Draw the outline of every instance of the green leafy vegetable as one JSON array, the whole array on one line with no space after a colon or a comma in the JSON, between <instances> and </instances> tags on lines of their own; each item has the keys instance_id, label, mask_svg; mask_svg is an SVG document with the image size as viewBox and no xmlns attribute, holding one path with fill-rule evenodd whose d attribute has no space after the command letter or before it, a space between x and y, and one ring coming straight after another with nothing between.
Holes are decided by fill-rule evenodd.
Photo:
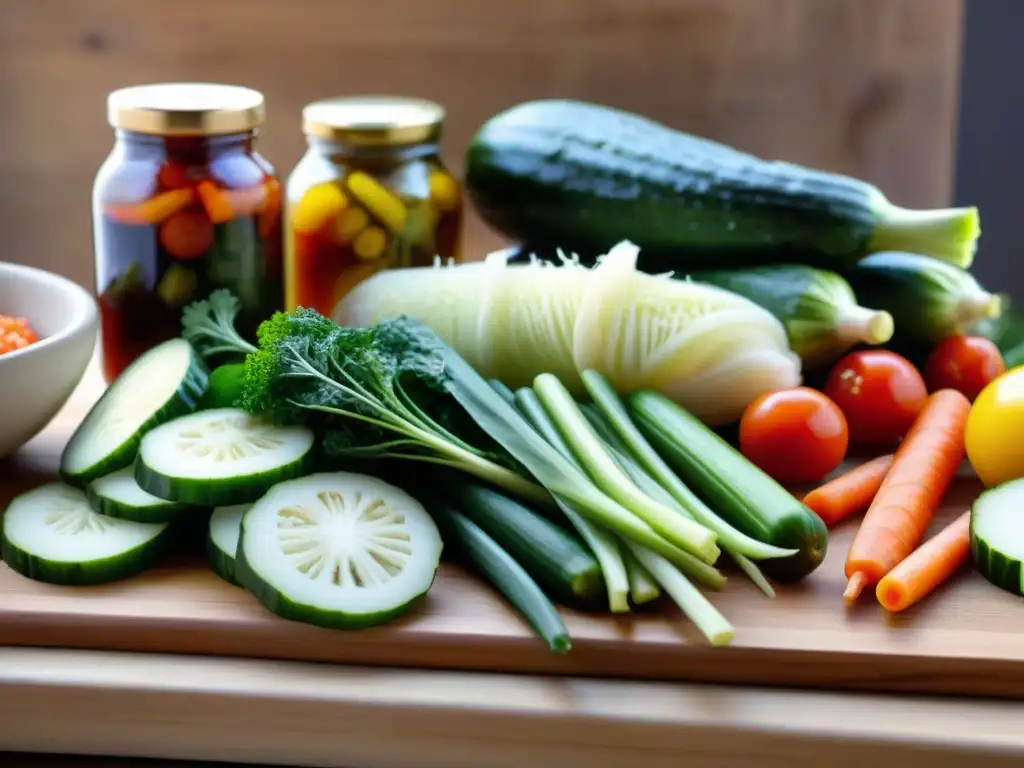
<instances>
[{"instance_id":1,"label":"green leafy vegetable","mask_svg":"<svg viewBox=\"0 0 1024 768\"><path fill-rule=\"evenodd\" d=\"M582 471L552 448L505 398L425 325L404 316L366 328L344 328L313 310L300 308L288 313L278 313L259 326L257 349L246 356L246 383L240 405L251 412L265 414L280 423L308 425L321 436L322 448L328 457L353 460L397 459L433 463L467 472L522 498L543 505L571 503L591 519L677 563L689 563L693 556L672 543L680 536L664 537L631 511L601 492ZM227 332L229 304L223 301L216 307L192 307L193 318L204 312L205 320L192 320L193 338L215 337L218 351L246 351L245 342Z\"/></svg>"},{"instance_id":2,"label":"green leafy vegetable","mask_svg":"<svg viewBox=\"0 0 1024 768\"><path fill-rule=\"evenodd\" d=\"M221 353L234 353L244 355L256 351L256 347L247 341L237 332L234 322L240 308L240 302L232 292L226 289L219 289L212 292L207 299L197 301L185 307L182 316L182 336L191 343L204 358L209 358Z\"/></svg>"}]
</instances>

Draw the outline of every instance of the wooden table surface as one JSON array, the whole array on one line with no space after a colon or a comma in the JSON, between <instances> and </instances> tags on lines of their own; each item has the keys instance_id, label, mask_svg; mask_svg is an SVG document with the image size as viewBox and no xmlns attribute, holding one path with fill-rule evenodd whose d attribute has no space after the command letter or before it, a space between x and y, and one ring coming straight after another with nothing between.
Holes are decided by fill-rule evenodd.
<instances>
[{"instance_id":1,"label":"wooden table surface","mask_svg":"<svg viewBox=\"0 0 1024 768\"><path fill-rule=\"evenodd\" d=\"M779 768L812 762L836 768L923 765L940 768L1020 765L1024 757L1024 702L945 697L940 698L709 685L358 667L309 663L79 650L0 647L0 750L356 768L555 766L619 767L640 759L648 766L751 766ZM74 401L16 458L0 463L0 483L5 496L49 478L55 445L66 437L69 420L81 413Z\"/></svg>"}]
</instances>

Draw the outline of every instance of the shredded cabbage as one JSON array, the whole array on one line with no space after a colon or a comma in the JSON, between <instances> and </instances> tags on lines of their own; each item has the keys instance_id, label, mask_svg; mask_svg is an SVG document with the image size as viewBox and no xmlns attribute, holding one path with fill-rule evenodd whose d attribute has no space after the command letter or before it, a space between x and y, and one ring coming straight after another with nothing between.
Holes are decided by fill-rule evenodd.
<instances>
[{"instance_id":1,"label":"shredded cabbage","mask_svg":"<svg viewBox=\"0 0 1024 768\"><path fill-rule=\"evenodd\" d=\"M539 373L554 373L575 396L585 395L578 371L595 368L622 394L652 387L712 425L736 420L749 402L764 392L800 384L800 360L788 347L784 326L772 314L742 296L710 285L641 272L635 268L639 249L627 241L614 246L592 269L581 266L575 258L564 256L560 266L534 260L527 264L508 264L504 252L494 253L482 262L378 272L351 292L336 306L332 319L343 325L365 326L405 314L424 322L485 377L500 379L511 387L529 386Z\"/></svg>"}]
</instances>

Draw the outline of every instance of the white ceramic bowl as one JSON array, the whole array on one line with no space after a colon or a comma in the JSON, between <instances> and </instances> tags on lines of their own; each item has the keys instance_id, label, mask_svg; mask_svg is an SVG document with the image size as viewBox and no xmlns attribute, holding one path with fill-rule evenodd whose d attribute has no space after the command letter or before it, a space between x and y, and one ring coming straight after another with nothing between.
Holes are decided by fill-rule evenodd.
<instances>
[{"instance_id":1,"label":"white ceramic bowl","mask_svg":"<svg viewBox=\"0 0 1024 768\"><path fill-rule=\"evenodd\" d=\"M25 317L40 337L39 341L23 349L0 355L0 458L12 453L42 429L66 402L85 372L95 348L98 324L96 303L90 293L77 284L63 277L40 269L0 262L0 314Z\"/></svg>"}]
</instances>

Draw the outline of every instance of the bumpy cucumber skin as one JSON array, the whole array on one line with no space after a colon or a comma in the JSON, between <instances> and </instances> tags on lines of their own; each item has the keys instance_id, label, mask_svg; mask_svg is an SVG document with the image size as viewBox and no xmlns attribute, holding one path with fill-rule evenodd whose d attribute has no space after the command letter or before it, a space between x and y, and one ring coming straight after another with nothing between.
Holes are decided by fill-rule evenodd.
<instances>
[{"instance_id":1,"label":"bumpy cucumber skin","mask_svg":"<svg viewBox=\"0 0 1024 768\"><path fill-rule=\"evenodd\" d=\"M316 464L315 444L304 455L285 465L263 472L217 479L181 478L164 475L149 467L145 462L141 454L135 464L135 479L141 488L154 496L183 504L204 507L227 506L258 501L271 487L281 482L311 474Z\"/></svg>"},{"instance_id":2,"label":"bumpy cucumber skin","mask_svg":"<svg viewBox=\"0 0 1024 768\"><path fill-rule=\"evenodd\" d=\"M494 117L479 130L468 148L466 186L475 208L492 227L514 239L536 246L544 256L548 245L577 253L586 263L624 238L641 247L639 267L651 271L764 263L785 259L831 266L853 263L865 254L885 200L877 188L860 180L777 161L768 161L619 110L581 102L546 100L522 103Z\"/></svg>"},{"instance_id":3,"label":"bumpy cucumber skin","mask_svg":"<svg viewBox=\"0 0 1024 768\"><path fill-rule=\"evenodd\" d=\"M244 544L246 532L245 519L243 515L238 550L235 560L234 576L238 583L248 591L268 610L281 618L331 629L352 630L362 629L385 623L407 612L420 603L431 587L437 574L420 594L394 609L365 614L347 614L325 611L309 605L295 601L278 591L259 575L246 558Z\"/></svg>"},{"instance_id":4,"label":"bumpy cucumber skin","mask_svg":"<svg viewBox=\"0 0 1024 768\"><path fill-rule=\"evenodd\" d=\"M129 551L116 556L79 563L53 561L33 555L11 543L6 535L0 535L0 555L6 564L21 575L36 581L65 586L89 586L122 580L139 574L154 566L167 548L170 528L166 528L157 536Z\"/></svg>"},{"instance_id":5,"label":"bumpy cucumber skin","mask_svg":"<svg viewBox=\"0 0 1024 768\"><path fill-rule=\"evenodd\" d=\"M90 507L99 514L144 523L169 523L195 509L190 505L173 502L167 502L144 507L134 507L100 495L95 490L92 483L86 489L86 494Z\"/></svg>"},{"instance_id":6,"label":"bumpy cucumber skin","mask_svg":"<svg viewBox=\"0 0 1024 768\"><path fill-rule=\"evenodd\" d=\"M70 438L62 454L58 475L66 484L83 489L93 480L129 466L134 461L142 436L151 429L175 418L195 411L208 386L208 369L194 348L191 362L181 383L174 395L162 406L126 441L106 457L82 471L73 473L65 468L65 458L77 439L88 439L89 416L102 401L110 395L110 388L96 403ZM136 365L147 355L156 353L163 344L149 350L131 365ZM181 339L172 339L164 344L183 343Z\"/></svg>"},{"instance_id":7,"label":"bumpy cucumber skin","mask_svg":"<svg viewBox=\"0 0 1024 768\"><path fill-rule=\"evenodd\" d=\"M756 563L765 573L779 581L794 581L809 575L822 563L827 552L828 531L821 519L795 497L786 506L761 505L756 498L746 505L737 504L733 490L717 477L706 473L683 452L670 418L663 410L650 407L642 396L629 398L630 414L637 426L662 458L694 492L725 520L744 533L762 542L783 548L798 549L797 553L789 557L760 560ZM780 499L791 495L754 465L750 464L749 471L763 476L764 487L776 486ZM718 443L738 460L749 463L747 459L720 437L709 430L709 438Z\"/></svg>"}]
</instances>

